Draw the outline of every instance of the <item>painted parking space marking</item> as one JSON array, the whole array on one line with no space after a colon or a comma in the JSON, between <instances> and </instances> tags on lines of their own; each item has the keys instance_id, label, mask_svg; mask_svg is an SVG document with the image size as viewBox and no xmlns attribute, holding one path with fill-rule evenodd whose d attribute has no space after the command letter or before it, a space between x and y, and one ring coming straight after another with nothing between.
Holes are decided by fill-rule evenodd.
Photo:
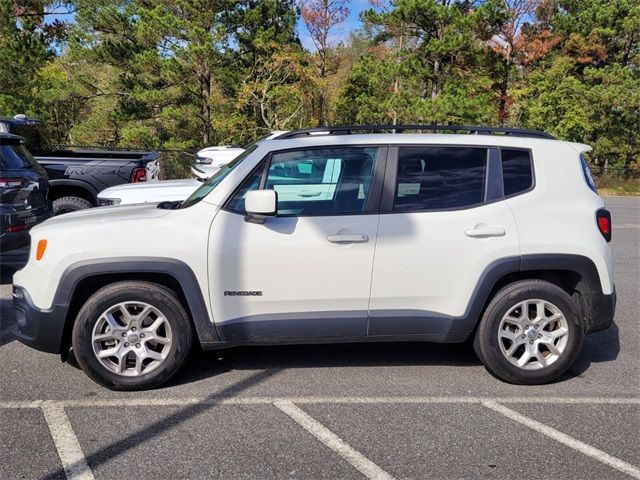
<instances>
[{"instance_id":1,"label":"painted parking space marking","mask_svg":"<svg viewBox=\"0 0 640 480\"><path fill-rule=\"evenodd\" d=\"M241 405L273 405L357 469L368 478L376 480L393 480L392 476L355 449L303 410L298 404L361 405L382 405L405 404L421 405L438 404L479 404L528 427L591 458L639 480L640 469L620 459L542 423L512 410L504 405L527 404L591 405L640 405L640 398L628 397L493 397L473 396L353 397L312 396L302 397L279 397L275 396L253 397L232 397L222 396L174 398L117 398L61 400L12 400L0 401L0 409L42 409L65 474L68 480L94 480L93 475L64 409L71 408L104 408L115 407L128 408L149 407Z\"/></svg>"},{"instance_id":2,"label":"painted parking space marking","mask_svg":"<svg viewBox=\"0 0 640 480\"><path fill-rule=\"evenodd\" d=\"M325 445L351 464L366 477L372 480L393 480L392 476L352 447L323 425L293 403L287 400L274 402L274 406L280 410L301 426Z\"/></svg>"},{"instance_id":3,"label":"painted parking space marking","mask_svg":"<svg viewBox=\"0 0 640 480\"><path fill-rule=\"evenodd\" d=\"M635 405L640 405L640 398L634 397L506 397L446 396L384 397L332 397L326 396L290 397L239 397L211 396L209 397L143 398L127 398L81 399L53 401L47 399L46 403L55 403L67 408L116 407L178 406L197 405L265 405L283 401L300 404L453 404L493 402L501 404L511 404L515 403L579 405L584 404ZM9 400L0 402L0 408L38 408L45 402L41 400Z\"/></svg>"},{"instance_id":4,"label":"painted parking space marking","mask_svg":"<svg viewBox=\"0 0 640 480\"><path fill-rule=\"evenodd\" d=\"M77 438L70 423L63 406L56 402L43 402L41 407L55 446L66 476L67 480L95 480L92 472L88 465Z\"/></svg>"},{"instance_id":5,"label":"painted parking space marking","mask_svg":"<svg viewBox=\"0 0 640 480\"><path fill-rule=\"evenodd\" d=\"M602 451L577 439L544 424L519 413L493 401L484 401L482 405L506 417L571 448L583 454L604 464L614 468L636 479L640 479L640 470L632 465Z\"/></svg>"}]
</instances>

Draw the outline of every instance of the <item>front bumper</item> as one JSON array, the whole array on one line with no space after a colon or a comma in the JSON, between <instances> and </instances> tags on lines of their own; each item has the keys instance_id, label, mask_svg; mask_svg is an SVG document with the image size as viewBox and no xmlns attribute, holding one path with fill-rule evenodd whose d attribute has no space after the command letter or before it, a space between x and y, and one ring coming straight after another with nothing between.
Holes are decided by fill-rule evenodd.
<instances>
[{"instance_id":1,"label":"front bumper","mask_svg":"<svg viewBox=\"0 0 640 480\"><path fill-rule=\"evenodd\" d=\"M607 329L612 325L614 319L617 296L615 289L611 295L601 293L592 293L585 296L586 310L584 315L585 327L586 333L591 333Z\"/></svg>"},{"instance_id":2,"label":"front bumper","mask_svg":"<svg viewBox=\"0 0 640 480\"><path fill-rule=\"evenodd\" d=\"M51 310L40 310L33 303L26 289L13 285L13 301L16 318L15 325L11 333L21 342L35 349L50 353L60 353L65 323L66 308L54 305Z\"/></svg>"}]
</instances>

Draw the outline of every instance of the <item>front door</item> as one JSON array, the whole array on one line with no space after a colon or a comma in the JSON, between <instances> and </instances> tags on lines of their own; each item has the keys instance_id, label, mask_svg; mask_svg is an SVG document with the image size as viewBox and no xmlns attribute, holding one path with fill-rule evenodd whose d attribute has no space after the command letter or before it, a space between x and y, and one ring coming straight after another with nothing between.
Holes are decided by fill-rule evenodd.
<instances>
[{"instance_id":1,"label":"front door","mask_svg":"<svg viewBox=\"0 0 640 480\"><path fill-rule=\"evenodd\" d=\"M223 341L236 342L292 341L334 337L357 338L366 336L367 317L374 249L378 224L377 211L381 186L376 173L382 167L380 158L386 149L375 147L333 147L301 149L272 153L243 182L216 217L211 228L209 251L210 293L216 327ZM245 222L244 197L248 190L273 188L278 194L278 216L260 224Z\"/></svg>"}]
</instances>

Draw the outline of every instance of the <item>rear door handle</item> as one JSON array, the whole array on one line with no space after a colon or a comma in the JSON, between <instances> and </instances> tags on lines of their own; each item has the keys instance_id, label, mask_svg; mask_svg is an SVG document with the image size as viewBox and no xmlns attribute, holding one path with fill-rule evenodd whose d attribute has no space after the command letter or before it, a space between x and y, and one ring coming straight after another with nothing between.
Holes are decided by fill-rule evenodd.
<instances>
[{"instance_id":1,"label":"rear door handle","mask_svg":"<svg viewBox=\"0 0 640 480\"><path fill-rule=\"evenodd\" d=\"M505 229L500 227L481 227L477 226L476 228L470 229L465 230L465 235L469 237L478 238L494 237L503 236L506 234Z\"/></svg>"},{"instance_id":2,"label":"rear door handle","mask_svg":"<svg viewBox=\"0 0 640 480\"><path fill-rule=\"evenodd\" d=\"M301 191L303 192L299 192L296 194L300 197L315 197L320 196L322 192L316 191Z\"/></svg>"},{"instance_id":3,"label":"rear door handle","mask_svg":"<svg viewBox=\"0 0 640 480\"><path fill-rule=\"evenodd\" d=\"M328 235L327 238L328 241L334 243L361 243L366 242L370 239L367 234L334 234L332 235Z\"/></svg>"}]
</instances>

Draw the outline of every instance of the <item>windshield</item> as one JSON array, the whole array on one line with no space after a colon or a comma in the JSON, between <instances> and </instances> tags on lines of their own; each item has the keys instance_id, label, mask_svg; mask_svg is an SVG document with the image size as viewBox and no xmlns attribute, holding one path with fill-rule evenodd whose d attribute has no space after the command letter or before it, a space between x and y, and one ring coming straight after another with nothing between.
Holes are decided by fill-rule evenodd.
<instances>
[{"instance_id":1,"label":"windshield","mask_svg":"<svg viewBox=\"0 0 640 480\"><path fill-rule=\"evenodd\" d=\"M257 148L258 143L253 144L248 146L244 152L227 164L221 167L213 176L208 179L197 189L181 204L180 208L187 208L199 202L211 192L221 181L249 155Z\"/></svg>"}]
</instances>

